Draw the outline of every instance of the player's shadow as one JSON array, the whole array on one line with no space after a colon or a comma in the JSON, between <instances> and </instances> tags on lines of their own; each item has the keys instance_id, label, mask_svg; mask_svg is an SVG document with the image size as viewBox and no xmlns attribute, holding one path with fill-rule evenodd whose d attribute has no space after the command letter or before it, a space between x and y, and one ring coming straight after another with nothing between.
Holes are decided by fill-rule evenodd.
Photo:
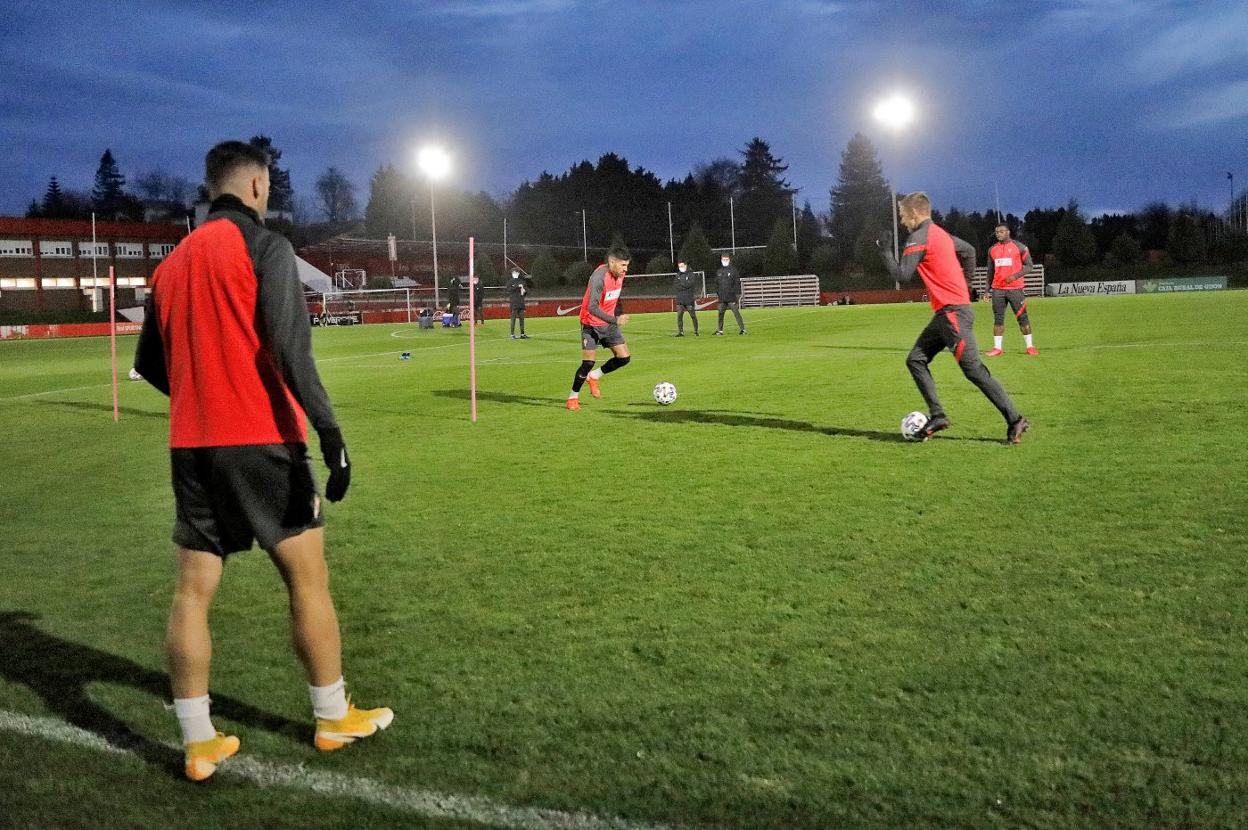
<instances>
[{"instance_id":1,"label":"player's shadow","mask_svg":"<svg viewBox=\"0 0 1248 830\"><path fill-rule=\"evenodd\" d=\"M169 697L168 676L127 659L57 637L36 627L37 615L26 611L0 611L0 678L27 687L41 698L46 706L67 723L99 736L113 746L130 752L173 776L181 777L183 758L178 750L136 732L127 723L90 698L89 686L102 683L129 687L149 694L157 700L164 701ZM302 740L306 739L309 725L267 712L233 698L212 694L213 716ZM173 715L168 716L173 727Z\"/></svg>"},{"instance_id":2,"label":"player's shadow","mask_svg":"<svg viewBox=\"0 0 1248 830\"><path fill-rule=\"evenodd\" d=\"M615 410L607 410L608 414L658 423L684 423L771 429L812 433L838 437L853 437L889 443L907 443L900 433L832 426L824 426L805 421L769 416L761 416L726 410L667 409L644 411ZM960 437L941 435L939 440L973 441L1001 443L985 437Z\"/></svg>"},{"instance_id":3,"label":"player's shadow","mask_svg":"<svg viewBox=\"0 0 1248 830\"><path fill-rule=\"evenodd\" d=\"M535 406L546 408L564 403L564 398L519 395L507 393L478 390L476 396L479 401ZM471 396L470 390L464 389L444 389L442 390L435 390L431 393L441 397L465 400L469 400Z\"/></svg>"},{"instance_id":4,"label":"player's shadow","mask_svg":"<svg viewBox=\"0 0 1248 830\"><path fill-rule=\"evenodd\" d=\"M72 410L95 412L105 412L110 414L114 411L112 405L70 400L60 401L38 400L38 404ZM168 420L168 413L163 411L152 411L122 406L118 408L118 414L164 420Z\"/></svg>"},{"instance_id":5,"label":"player's shadow","mask_svg":"<svg viewBox=\"0 0 1248 830\"><path fill-rule=\"evenodd\" d=\"M847 345L810 344L815 348L834 350L853 351L870 351L887 352L895 354L903 358L909 349L900 349L895 346L881 346Z\"/></svg>"}]
</instances>

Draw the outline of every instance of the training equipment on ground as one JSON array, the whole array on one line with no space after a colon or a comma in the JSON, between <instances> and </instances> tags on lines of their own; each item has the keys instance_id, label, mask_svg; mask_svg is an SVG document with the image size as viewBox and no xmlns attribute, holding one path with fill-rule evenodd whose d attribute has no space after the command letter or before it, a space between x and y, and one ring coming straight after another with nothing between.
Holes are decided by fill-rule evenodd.
<instances>
[{"instance_id":1,"label":"training equipment on ground","mask_svg":"<svg viewBox=\"0 0 1248 830\"><path fill-rule=\"evenodd\" d=\"M653 393L654 398L660 405L667 406L675 402L677 398L677 389L671 382L659 382L654 388Z\"/></svg>"},{"instance_id":2,"label":"training equipment on ground","mask_svg":"<svg viewBox=\"0 0 1248 830\"><path fill-rule=\"evenodd\" d=\"M922 432L928 421L927 416L921 412L915 411L906 415L902 420L900 426L900 430L903 437L907 440L911 441L918 440L921 436Z\"/></svg>"},{"instance_id":3,"label":"training equipment on ground","mask_svg":"<svg viewBox=\"0 0 1248 830\"><path fill-rule=\"evenodd\" d=\"M394 715L392 710L384 707L370 710L362 710L355 707L348 698L348 711L346 716L340 720L317 719L314 745L322 751L331 751L339 749L360 738L367 737L387 728L393 720Z\"/></svg>"}]
</instances>

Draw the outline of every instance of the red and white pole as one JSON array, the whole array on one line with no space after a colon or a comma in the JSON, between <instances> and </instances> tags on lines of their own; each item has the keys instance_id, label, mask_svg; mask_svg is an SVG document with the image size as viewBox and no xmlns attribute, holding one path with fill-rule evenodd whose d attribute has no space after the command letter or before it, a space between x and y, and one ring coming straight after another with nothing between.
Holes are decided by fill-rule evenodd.
<instances>
[{"instance_id":1,"label":"red and white pole","mask_svg":"<svg viewBox=\"0 0 1248 830\"><path fill-rule=\"evenodd\" d=\"M117 369L116 328L116 281L115 266L109 266L109 294L111 362L113 393L113 416L115 422L119 421L119 394Z\"/></svg>"},{"instance_id":2,"label":"red and white pole","mask_svg":"<svg viewBox=\"0 0 1248 830\"><path fill-rule=\"evenodd\" d=\"M475 286L474 282L475 266L475 239L470 237L468 246L469 260L468 273L469 287L470 351L470 385L471 419L474 424L477 420L476 379L475 352L475 332L476 328L475 309Z\"/></svg>"}]
</instances>

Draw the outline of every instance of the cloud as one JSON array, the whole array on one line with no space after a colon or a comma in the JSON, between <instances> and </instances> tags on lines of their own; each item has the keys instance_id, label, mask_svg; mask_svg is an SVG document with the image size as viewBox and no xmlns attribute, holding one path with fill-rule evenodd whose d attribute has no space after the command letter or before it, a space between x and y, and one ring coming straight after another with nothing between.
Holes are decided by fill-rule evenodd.
<instances>
[{"instance_id":1,"label":"cloud","mask_svg":"<svg viewBox=\"0 0 1248 830\"><path fill-rule=\"evenodd\" d=\"M1136 71L1143 80L1156 82L1238 61L1241 67L1248 67L1248 44L1245 40L1245 34L1248 30L1248 4L1237 8L1220 10L1187 20L1167 28L1163 27L1147 40L1136 54L1133 63Z\"/></svg>"},{"instance_id":2,"label":"cloud","mask_svg":"<svg viewBox=\"0 0 1248 830\"><path fill-rule=\"evenodd\" d=\"M457 17L476 18L503 17L520 17L535 14L546 14L569 10L576 5L576 0L455 0L440 3L431 10L434 14Z\"/></svg>"},{"instance_id":3,"label":"cloud","mask_svg":"<svg viewBox=\"0 0 1248 830\"><path fill-rule=\"evenodd\" d=\"M1196 93L1167 119L1166 125L1178 129L1211 125L1248 117L1248 79L1213 87L1206 87Z\"/></svg>"}]
</instances>

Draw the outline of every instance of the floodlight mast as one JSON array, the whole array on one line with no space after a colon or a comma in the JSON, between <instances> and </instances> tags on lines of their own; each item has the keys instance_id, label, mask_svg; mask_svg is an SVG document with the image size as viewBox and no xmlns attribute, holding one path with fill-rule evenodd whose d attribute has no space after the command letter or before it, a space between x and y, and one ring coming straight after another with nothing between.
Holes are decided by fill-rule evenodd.
<instances>
[{"instance_id":1,"label":"floodlight mast","mask_svg":"<svg viewBox=\"0 0 1248 830\"><path fill-rule=\"evenodd\" d=\"M873 112L875 119L897 133L904 129L914 120L915 110L911 100L899 93L894 93L878 103ZM890 209L893 225L894 257L899 263L900 257L897 196L895 188L890 188ZM896 287L900 288L900 284L895 282Z\"/></svg>"},{"instance_id":2,"label":"floodlight mast","mask_svg":"<svg viewBox=\"0 0 1248 830\"><path fill-rule=\"evenodd\" d=\"M449 174L451 165L449 155L438 145L428 145L419 150L417 156L418 167L428 177L430 184L431 210L431 222L434 278L434 306L440 306L440 284L437 249L435 183Z\"/></svg>"}]
</instances>

